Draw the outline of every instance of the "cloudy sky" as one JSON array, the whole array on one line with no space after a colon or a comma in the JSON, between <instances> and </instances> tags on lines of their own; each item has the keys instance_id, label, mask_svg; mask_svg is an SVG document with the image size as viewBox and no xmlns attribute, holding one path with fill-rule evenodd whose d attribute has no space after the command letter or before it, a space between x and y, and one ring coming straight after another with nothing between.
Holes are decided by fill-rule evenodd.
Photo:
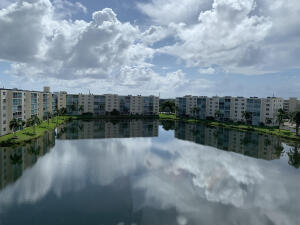
<instances>
[{"instance_id":1,"label":"cloudy sky","mask_svg":"<svg viewBox=\"0 0 300 225\"><path fill-rule=\"evenodd\" d=\"M125 0L23 0L18 1L8 0L0 0L0 86L8 88L14 87L39 90L45 85L50 85L53 91L65 90L71 93L86 93L91 92L99 94L107 93L130 94L161 94L161 97L171 97L188 94L199 95L269 96L273 95L285 97L295 96L300 97L300 0Z\"/></svg>"}]
</instances>

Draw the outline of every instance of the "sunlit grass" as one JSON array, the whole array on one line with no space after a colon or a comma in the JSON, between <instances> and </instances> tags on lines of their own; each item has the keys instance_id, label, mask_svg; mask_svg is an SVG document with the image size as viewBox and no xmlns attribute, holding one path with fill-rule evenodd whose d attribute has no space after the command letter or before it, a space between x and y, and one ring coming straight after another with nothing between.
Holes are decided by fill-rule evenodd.
<instances>
[{"instance_id":1,"label":"sunlit grass","mask_svg":"<svg viewBox=\"0 0 300 225\"><path fill-rule=\"evenodd\" d=\"M14 134L13 133L5 135L0 137L0 144L7 143L12 144L16 144L28 141L35 138L42 136L46 131L54 130L57 126L65 122L69 117L67 116L60 116L52 119L49 119L49 125L47 120L42 122L39 126L35 126L35 134L34 132L34 128L32 127L27 127L22 130L18 131Z\"/></svg>"}]
</instances>

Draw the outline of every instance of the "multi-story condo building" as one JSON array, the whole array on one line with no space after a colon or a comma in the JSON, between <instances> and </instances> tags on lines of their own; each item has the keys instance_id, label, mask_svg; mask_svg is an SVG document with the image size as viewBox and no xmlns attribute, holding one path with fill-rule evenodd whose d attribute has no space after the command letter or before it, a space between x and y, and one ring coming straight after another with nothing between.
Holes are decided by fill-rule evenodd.
<instances>
[{"instance_id":1,"label":"multi-story condo building","mask_svg":"<svg viewBox=\"0 0 300 225\"><path fill-rule=\"evenodd\" d=\"M176 114L179 116L187 116L202 119L214 118L218 120L223 121L246 122L253 125L258 125L262 123L269 126L273 126L278 125L277 118L278 110L283 108L283 104L284 100L281 98L272 97L262 98L252 97L248 98L240 97L233 97L229 96L221 97L215 96L211 97L201 96L200 97L187 95L188 96L180 97L176 98Z\"/></svg>"},{"instance_id":2,"label":"multi-story condo building","mask_svg":"<svg viewBox=\"0 0 300 225\"><path fill-rule=\"evenodd\" d=\"M67 92L60 92L50 93L50 87L44 87L43 92L35 91L31 91L15 89L0 89L0 136L12 132L9 128L9 123L14 118L20 120L27 120L36 114L40 119L44 120L48 118L49 113L55 114L57 108L58 109L66 108L66 112L71 115L77 115L85 113L91 113L95 115L108 115L112 114L131 115L158 115L159 111L159 98L155 96L121 96L114 94L97 95L89 94L67 94Z\"/></svg>"},{"instance_id":3,"label":"multi-story condo building","mask_svg":"<svg viewBox=\"0 0 300 225\"><path fill-rule=\"evenodd\" d=\"M219 120L224 121L230 121L231 119L231 102L232 100L230 96L225 96L227 97L220 97L219 100Z\"/></svg>"},{"instance_id":4,"label":"multi-story condo building","mask_svg":"<svg viewBox=\"0 0 300 225\"><path fill-rule=\"evenodd\" d=\"M265 98L261 99L260 120L261 123L272 126L278 125L277 118L278 111L279 109L283 109L283 104L284 100L281 98L271 97L267 97L269 98Z\"/></svg>"},{"instance_id":5,"label":"multi-story condo building","mask_svg":"<svg viewBox=\"0 0 300 225\"><path fill-rule=\"evenodd\" d=\"M120 100L118 95L114 94L105 94L105 100L106 102L105 107L105 111L109 113L113 112L114 110L119 112L120 110Z\"/></svg>"},{"instance_id":6,"label":"multi-story condo building","mask_svg":"<svg viewBox=\"0 0 300 225\"><path fill-rule=\"evenodd\" d=\"M40 109L40 96L39 92L26 92L26 117L27 119L32 117L33 116L37 115L39 118L43 118L42 117L41 113L39 109Z\"/></svg>"},{"instance_id":7,"label":"multi-story condo building","mask_svg":"<svg viewBox=\"0 0 300 225\"><path fill-rule=\"evenodd\" d=\"M247 111L246 110L246 105L247 99L243 97L232 97L231 106L230 111L231 119L235 122L243 121L244 120L243 116L243 112Z\"/></svg>"},{"instance_id":8,"label":"multi-story condo building","mask_svg":"<svg viewBox=\"0 0 300 225\"><path fill-rule=\"evenodd\" d=\"M196 110L196 114L198 118L202 119L206 119L206 112L207 114L206 110L208 102L208 100L207 96L199 96L201 97L197 98L196 103L197 101L196 105L196 109L193 110Z\"/></svg>"},{"instance_id":9,"label":"multi-story condo building","mask_svg":"<svg viewBox=\"0 0 300 225\"><path fill-rule=\"evenodd\" d=\"M247 122L253 125L259 125L260 123L261 105L261 99L256 97L251 97L247 99L246 112L248 112L250 115L250 117Z\"/></svg>"},{"instance_id":10,"label":"multi-story condo building","mask_svg":"<svg viewBox=\"0 0 300 225\"><path fill-rule=\"evenodd\" d=\"M300 111L300 101L295 97L290 98L285 100L284 99L283 108L286 113L297 112L295 111Z\"/></svg>"},{"instance_id":11,"label":"multi-story condo building","mask_svg":"<svg viewBox=\"0 0 300 225\"><path fill-rule=\"evenodd\" d=\"M78 97L78 109L79 113L94 113L94 95L90 94L85 95L83 94L79 94Z\"/></svg>"},{"instance_id":12,"label":"multi-story condo building","mask_svg":"<svg viewBox=\"0 0 300 225\"><path fill-rule=\"evenodd\" d=\"M63 91L62 91L58 93L54 93L56 96L57 94L57 105L58 109L66 108L67 92Z\"/></svg>"},{"instance_id":13,"label":"multi-story condo building","mask_svg":"<svg viewBox=\"0 0 300 225\"><path fill-rule=\"evenodd\" d=\"M68 114L76 115L79 114L79 95L77 94L67 94L66 97L66 109Z\"/></svg>"},{"instance_id":14,"label":"multi-story condo building","mask_svg":"<svg viewBox=\"0 0 300 225\"><path fill-rule=\"evenodd\" d=\"M130 102L130 113L135 115L136 114L142 114L143 110L143 97L141 96L132 96Z\"/></svg>"},{"instance_id":15,"label":"multi-story condo building","mask_svg":"<svg viewBox=\"0 0 300 225\"><path fill-rule=\"evenodd\" d=\"M207 98L206 113L206 117L216 117L216 112L220 111L219 110L219 98L218 96L214 96L210 98Z\"/></svg>"},{"instance_id":16,"label":"multi-story condo building","mask_svg":"<svg viewBox=\"0 0 300 225\"><path fill-rule=\"evenodd\" d=\"M14 89L0 89L0 136L12 132L9 128L9 124L12 119L22 120L26 120L36 115L41 119L46 119L48 115L48 112L53 113L53 105L57 104L52 99L53 95L50 91L50 87L45 87L43 92L33 91Z\"/></svg>"},{"instance_id":17,"label":"multi-story condo building","mask_svg":"<svg viewBox=\"0 0 300 225\"><path fill-rule=\"evenodd\" d=\"M97 115L105 115L105 108L106 100L105 102L106 97L103 95L95 95L94 97L94 101L93 105L94 109L94 114Z\"/></svg>"},{"instance_id":18,"label":"multi-story condo building","mask_svg":"<svg viewBox=\"0 0 300 225\"><path fill-rule=\"evenodd\" d=\"M114 94L96 95L90 94L86 95L82 94L77 95L71 94L66 94L66 106L68 114L76 115L84 113L91 113L97 115L107 115L111 114L130 115L158 115L159 111L159 98L155 96L130 96L132 95L125 96L121 96Z\"/></svg>"},{"instance_id":19,"label":"multi-story condo building","mask_svg":"<svg viewBox=\"0 0 300 225\"><path fill-rule=\"evenodd\" d=\"M197 96L185 95L187 96L185 96L181 98L176 98L176 105L178 109L177 110L177 114L181 116L193 116L197 114Z\"/></svg>"},{"instance_id":20,"label":"multi-story condo building","mask_svg":"<svg viewBox=\"0 0 300 225\"><path fill-rule=\"evenodd\" d=\"M51 114L53 109L52 106L52 93L50 91L50 87L44 87L44 91L39 93L40 95L40 100L41 102L40 106L40 110L42 117L42 119L46 119L48 116L49 111Z\"/></svg>"},{"instance_id":21,"label":"multi-story condo building","mask_svg":"<svg viewBox=\"0 0 300 225\"><path fill-rule=\"evenodd\" d=\"M58 110L58 97L60 97L56 94L52 94L52 112L54 112L55 114L56 110L57 108Z\"/></svg>"}]
</instances>

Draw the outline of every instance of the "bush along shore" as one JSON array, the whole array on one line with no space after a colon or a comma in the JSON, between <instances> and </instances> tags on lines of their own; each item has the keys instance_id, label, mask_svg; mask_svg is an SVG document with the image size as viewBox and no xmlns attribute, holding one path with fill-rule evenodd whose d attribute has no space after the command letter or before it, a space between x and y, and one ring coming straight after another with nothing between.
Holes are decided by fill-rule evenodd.
<instances>
[{"instance_id":1,"label":"bush along shore","mask_svg":"<svg viewBox=\"0 0 300 225\"><path fill-rule=\"evenodd\" d=\"M258 133L265 134L275 135L283 138L286 139L295 141L300 142L300 136L296 136L296 134L290 131L285 130L281 129L279 131L278 127L255 126L229 122L223 122L211 120L199 120L188 118L183 118L177 117L173 114L159 114L159 119L162 120L168 120L181 121L191 123L196 123L203 124L208 126L217 127L221 127L238 130L243 131L253 131Z\"/></svg>"},{"instance_id":2,"label":"bush along shore","mask_svg":"<svg viewBox=\"0 0 300 225\"><path fill-rule=\"evenodd\" d=\"M52 118L33 125L32 126L28 126L25 128L21 130L0 137L0 146L4 147L9 146L17 145L28 142L41 136L45 134L45 132L48 132L55 129L55 128L69 120L73 118L69 116L58 116Z\"/></svg>"}]
</instances>

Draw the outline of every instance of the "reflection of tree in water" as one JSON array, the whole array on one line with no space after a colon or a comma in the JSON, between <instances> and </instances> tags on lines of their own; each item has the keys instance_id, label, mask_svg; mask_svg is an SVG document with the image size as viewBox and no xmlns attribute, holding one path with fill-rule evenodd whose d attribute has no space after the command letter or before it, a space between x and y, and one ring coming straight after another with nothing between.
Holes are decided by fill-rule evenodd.
<instances>
[{"instance_id":1,"label":"reflection of tree in water","mask_svg":"<svg viewBox=\"0 0 300 225\"><path fill-rule=\"evenodd\" d=\"M271 145L271 143L270 139L266 136L265 135L264 144L266 147L267 147Z\"/></svg>"},{"instance_id":2,"label":"reflection of tree in water","mask_svg":"<svg viewBox=\"0 0 300 225\"><path fill-rule=\"evenodd\" d=\"M274 147L275 151L275 153L279 158L282 154L283 156L283 153L284 147L283 147L281 142L279 138L277 143Z\"/></svg>"},{"instance_id":3,"label":"reflection of tree in water","mask_svg":"<svg viewBox=\"0 0 300 225\"><path fill-rule=\"evenodd\" d=\"M22 154L13 153L15 154L11 154L10 157L11 164L16 165L21 165L22 163Z\"/></svg>"},{"instance_id":4,"label":"reflection of tree in water","mask_svg":"<svg viewBox=\"0 0 300 225\"><path fill-rule=\"evenodd\" d=\"M242 139L241 143L246 146L247 145L251 143L251 134L250 133L246 133L245 137Z\"/></svg>"},{"instance_id":5,"label":"reflection of tree in water","mask_svg":"<svg viewBox=\"0 0 300 225\"><path fill-rule=\"evenodd\" d=\"M168 120L165 120L161 121L162 126L164 130L168 131L169 130L175 130L175 122L173 121Z\"/></svg>"},{"instance_id":6,"label":"reflection of tree in water","mask_svg":"<svg viewBox=\"0 0 300 225\"><path fill-rule=\"evenodd\" d=\"M65 133L66 133L66 127L62 127L64 128L61 128L59 132L58 131L56 135L58 139L59 138Z\"/></svg>"},{"instance_id":7,"label":"reflection of tree in water","mask_svg":"<svg viewBox=\"0 0 300 225\"><path fill-rule=\"evenodd\" d=\"M220 134L221 136L222 130L221 132L220 128L215 128L213 132L213 134L215 138L219 138Z\"/></svg>"},{"instance_id":8,"label":"reflection of tree in water","mask_svg":"<svg viewBox=\"0 0 300 225\"><path fill-rule=\"evenodd\" d=\"M289 158L289 165L294 166L292 167L299 168L300 166L300 151L298 145L296 145L292 148L291 148L289 152L287 153Z\"/></svg>"},{"instance_id":9,"label":"reflection of tree in water","mask_svg":"<svg viewBox=\"0 0 300 225\"><path fill-rule=\"evenodd\" d=\"M27 150L28 153L32 155L38 156L40 153L41 147L39 146L34 145L36 144L32 144Z\"/></svg>"}]
</instances>

